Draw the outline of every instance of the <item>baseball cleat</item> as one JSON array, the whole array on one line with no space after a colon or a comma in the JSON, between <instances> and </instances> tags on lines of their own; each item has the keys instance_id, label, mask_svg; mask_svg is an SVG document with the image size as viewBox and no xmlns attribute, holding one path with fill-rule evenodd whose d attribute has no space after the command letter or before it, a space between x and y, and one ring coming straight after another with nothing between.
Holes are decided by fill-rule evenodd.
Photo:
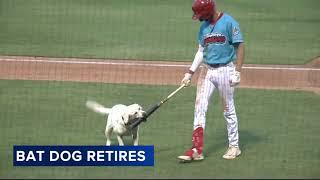
<instances>
[{"instance_id":1,"label":"baseball cleat","mask_svg":"<svg viewBox=\"0 0 320 180\"><path fill-rule=\"evenodd\" d=\"M230 146L230 148L229 146L226 152L223 156L224 159L230 160L234 159L241 154L241 149L240 151L239 147Z\"/></svg>"},{"instance_id":2,"label":"baseball cleat","mask_svg":"<svg viewBox=\"0 0 320 180\"><path fill-rule=\"evenodd\" d=\"M204 157L202 153L200 155L198 152L196 148L193 148L188 150L183 154L185 155L178 156L178 158L182 163L194 161L199 161L204 159Z\"/></svg>"}]
</instances>

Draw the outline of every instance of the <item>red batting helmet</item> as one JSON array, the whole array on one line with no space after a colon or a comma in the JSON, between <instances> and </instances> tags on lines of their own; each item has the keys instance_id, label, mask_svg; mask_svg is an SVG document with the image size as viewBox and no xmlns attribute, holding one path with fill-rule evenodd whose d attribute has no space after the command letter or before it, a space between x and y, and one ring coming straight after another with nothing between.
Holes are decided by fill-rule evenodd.
<instances>
[{"instance_id":1,"label":"red batting helmet","mask_svg":"<svg viewBox=\"0 0 320 180\"><path fill-rule=\"evenodd\" d=\"M215 5L216 7L214 0L194 0L192 7L192 9L194 13L192 19L196 20L199 19L208 19L212 16L214 15L215 11Z\"/></svg>"}]
</instances>

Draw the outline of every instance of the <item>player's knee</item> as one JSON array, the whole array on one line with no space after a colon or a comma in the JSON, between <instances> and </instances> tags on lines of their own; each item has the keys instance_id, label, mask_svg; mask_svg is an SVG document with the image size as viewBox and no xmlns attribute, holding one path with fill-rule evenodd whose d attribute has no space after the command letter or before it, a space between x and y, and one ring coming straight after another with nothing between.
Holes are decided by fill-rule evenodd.
<instances>
[{"instance_id":1,"label":"player's knee","mask_svg":"<svg viewBox=\"0 0 320 180\"><path fill-rule=\"evenodd\" d=\"M235 111L229 111L229 108L227 112L226 109L223 113L223 114L226 118L231 117L235 115Z\"/></svg>"}]
</instances>

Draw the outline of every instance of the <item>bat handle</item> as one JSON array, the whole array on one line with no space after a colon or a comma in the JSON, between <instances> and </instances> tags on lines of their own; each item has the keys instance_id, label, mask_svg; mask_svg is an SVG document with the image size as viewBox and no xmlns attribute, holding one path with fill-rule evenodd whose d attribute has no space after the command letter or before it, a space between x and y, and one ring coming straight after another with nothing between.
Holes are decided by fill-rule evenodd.
<instances>
[{"instance_id":1,"label":"bat handle","mask_svg":"<svg viewBox=\"0 0 320 180\"><path fill-rule=\"evenodd\" d=\"M179 91L183 88L187 86L184 84L181 85L181 86L169 95L166 97L167 98L162 101L161 100L161 104L165 103L167 101Z\"/></svg>"}]
</instances>

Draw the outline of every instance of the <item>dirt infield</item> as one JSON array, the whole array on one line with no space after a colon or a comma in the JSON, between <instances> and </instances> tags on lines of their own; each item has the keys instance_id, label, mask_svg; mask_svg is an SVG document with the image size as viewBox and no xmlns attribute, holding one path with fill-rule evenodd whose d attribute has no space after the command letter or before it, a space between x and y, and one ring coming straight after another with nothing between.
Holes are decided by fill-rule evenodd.
<instances>
[{"instance_id":1,"label":"dirt infield","mask_svg":"<svg viewBox=\"0 0 320 180\"><path fill-rule=\"evenodd\" d=\"M65 81L88 82L121 83L138 84L169 85L178 85L184 73L192 62L174 62L152 61L109 60L105 59L87 59L65 58L28 57L17 56L0 56L0 79L46 80ZM320 93L320 58L316 58L315 60L305 65L255 65L245 64L242 71L241 82L240 87L251 88L282 89L309 90ZM199 70L192 82L194 86L199 74ZM201 69L206 68L202 65Z\"/></svg>"}]
</instances>

